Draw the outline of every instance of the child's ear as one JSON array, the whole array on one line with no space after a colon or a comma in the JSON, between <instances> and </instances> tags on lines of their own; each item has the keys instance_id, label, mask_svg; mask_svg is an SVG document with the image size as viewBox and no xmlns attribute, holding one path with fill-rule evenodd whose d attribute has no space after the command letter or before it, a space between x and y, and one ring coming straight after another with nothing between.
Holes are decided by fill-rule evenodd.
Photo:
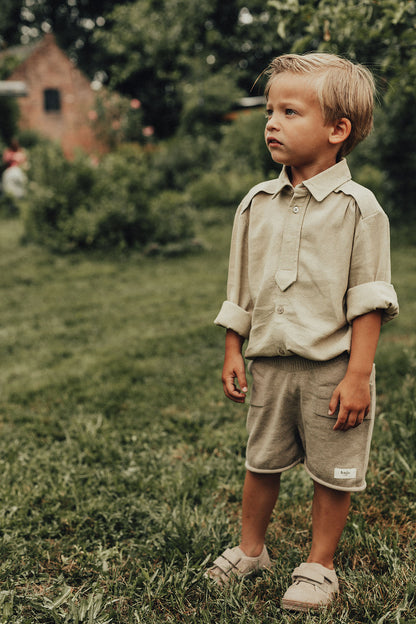
<instances>
[{"instance_id":1,"label":"child's ear","mask_svg":"<svg viewBox=\"0 0 416 624\"><path fill-rule=\"evenodd\" d=\"M347 118L341 118L336 121L332 128L329 140L331 144L339 144L343 142L347 139L351 132L351 128L352 128L350 120Z\"/></svg>"}]
</instances>

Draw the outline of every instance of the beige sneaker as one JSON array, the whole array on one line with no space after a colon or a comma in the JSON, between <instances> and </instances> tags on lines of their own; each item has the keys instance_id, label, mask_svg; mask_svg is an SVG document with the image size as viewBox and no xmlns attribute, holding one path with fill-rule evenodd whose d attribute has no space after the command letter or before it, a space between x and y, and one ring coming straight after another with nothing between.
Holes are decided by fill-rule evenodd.
<instances>
[{"instance_id":1,"label":"beige sneaker","mask_svg":"<svg viewBox=\"0 0 416 624\"><path fill-rule=\"evenodd\" d=\"M292 575L293 583L288 589L284 595L281 603L283 608L298 611L306 611L309 609L317 609L327 606L332 600L339 590L337 576L334 570L329 569L317 563L303 563L295 569Z\"/></svg>"},{"instance_id":2,"label":"beige sneaker","mask_svg":"<svg viewBox=\"0 0 416 624\"><path fill-rule=\"evenodd\" d=\"M261 553L258 557L248 557L238 546L231 549L227 549L213 562L213 566L208 569L204 576L213 580L219 584L227 584L233 576L238 577L245 577L264 569L270 569L271 562L265 545Z\"/></svg>"}]
</instances>

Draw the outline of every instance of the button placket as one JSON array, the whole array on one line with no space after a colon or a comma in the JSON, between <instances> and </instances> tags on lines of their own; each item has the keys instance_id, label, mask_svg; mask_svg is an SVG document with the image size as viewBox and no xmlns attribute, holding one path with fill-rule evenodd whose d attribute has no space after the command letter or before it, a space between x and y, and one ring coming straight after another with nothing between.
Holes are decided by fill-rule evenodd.
<instances>
[{"instance_id":1,"label":"button placket","mask_svg":"<svg viewBox=\"0 0 416 624\"><path fill-rule=\"evenodd\" d=\"M297 277L299 248L300 244L300 238L304 215L305 215L309 194L304 193L300 194L295 193L290 203L290 209L287 211L283 227L282 245L280 250L279 267L275 275L275 280L281 291L285 291L288 287L296 281Z\"/></svg>"}]
</instances>

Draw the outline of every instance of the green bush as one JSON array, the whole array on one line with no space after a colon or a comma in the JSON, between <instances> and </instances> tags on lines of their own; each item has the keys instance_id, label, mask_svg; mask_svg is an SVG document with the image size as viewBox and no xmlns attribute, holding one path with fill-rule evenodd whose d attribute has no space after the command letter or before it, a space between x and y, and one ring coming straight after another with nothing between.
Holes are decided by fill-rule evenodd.
<instances>
[{"instance_id":1,"label":"green bush","mask_svg":"<svg viewBox=\"0 0 416 624\"><path fill-rule=\"evenodd\" d=\"M222 169L226 169L238 171L248 171L256 170L261 171L264 179L277 174L275 173L280 168L274 164L265 143L264 135L265 123L264 111L256 109L242 112L231 124L223 126L223 137L218 151L219 157L219 165Z\"/></svg>"},{"instance_id":2,"label":"green bush","mask_svg":"<svg viewBox=\"0 0 416 624\"><path fill-rule=\"evenodd\" d=\"M271 159L264 141L264 130L265 120L262 111L255 110L248 112L243 112L231 123L222 125L222 139L215 151L215 156L208 161L202 173L189 184L187 188L193 202L197 208L206 208L216 206L237 206L245 194L251 187L265 179L277 175L278 168Z\"/></svg>"},{"instance_id":3,"label":"green bush","mask_svg":"<svg viewBox=\"0 0 416 624\"><path fill-rule=\"evenodd\" d=\"M165 244L191 239L194 235L194 214L190 204L189 198L184 194L173 191L164 191L151 200L149 217L154 226L153 237L154 243Z\"/></svg>"},{"instance_id":4,"label":"green bush","mask_svg":"<svg viewBox=\"0 0 416 624\"><path fill-rule=\"evenodd\" d=\"M106 156L98 166L94 166L85 155L79 154L73 162L68 162L57 146L50 144L46 146L37 146L31 151L30 158L31 165L29 191L24 207L25 239L42 244L56 251L70 251L76 249L142 248L152 242L163 244L178 240L182 235L188 236L192 229L189 207L185 208L179 200L167 197L158 203L166 208L157 209L158 195L154 200L155 188L149 156L139 147L129 147Z\"/></svg>"},{"instance_id":5,"label":"green bush","mask_svg":"<svg viewBox=\"0 0 416 624\"><path fill-rule=\"evenodd\" d=\"M20 143L23 148L27 149L31 149L38 145L43 144L41 145L46 145L50 142L45 137L40 134L35 130L31 129L26 129L24 130L19 130L18 134L18 138Z\"/></svg>"},{"instance_id":6,"label":"green bush","mask_svg":"<svg viewBox=\"0 0 416 624\"><path fill-rule=\"evenodd\" d=\"M414 225L416 218L416 178L415 174L416 166L416 156L414 146L416 131L416 121L414 113L416 105L416 96L413 85L397 97L397 92L391 92L377 118L375 127L376 147L373 158L377 167L383 172L384 205L389 214L392 224L396 226L401 226L405 223Z\"/></svg>"},{"instance_id":7,"label":"green bush","mask_svg":"<svg viewBox=\"0 0 416 624\"><path fill-rule=\"evenodd\" d=\"M7 218L19 216L19 201L12 196L7 194L0 193L0 218L3 217Z\"/></svg>"},{"instance_id":8,"label":"green bush","mask_svg":"<svg viewBox=\"0 0 416 624\"><path fill-rule=\"evenodd\" d=\"M206 170L210 168L212 163L218 156L218 143L205 134L185 135L177 136L158 145L152 156L152 170L155 184L164 189L184 190L188 184L198 179Z\"/></svg>"},{"instance_id":9,"label":"green bush","mask_svg":"<svg viewBox=\"0 0 416 624\"><path fill-rule=\"evenodd\" d=\"M18 130L19 110L15 98L11 97L0 97L0 119L2 120L0 128L0 137L7 145L12 138L18 134Z\"/></svg>"},{"instance_id":10,"label":"green bush","mask_svg":"<svg viewBox=\"0 0 416 624\"><path fill-rule=\"evenodd\" d=\"M236 207L251 187L260 182L264 177L260 170L240 173L237 169L233 171L210 171L206 173L199 179L187 187L188 191L195 206L200 209L224 206L232 206Z\"/></svg>"},{"instance_id":11,"label":"green bush","mask_svg":"<svg viewBox=\"0 0 416 624\"><path fill-rule=\"evenodd\" d=\"M225 68L214 73L206 73L206 64L201 65L196 63L194 70L194 75L183 87L183 107L181 113L179 132L195 135L200 133L214 137L218 136L224 116L232 110L234 103L245 94L236 84L235 76L230 68Z\"/></svg>"},{"instance_id":12,"label":"green bush","mask_svg":"<svg viewBox=\"0 0 416 624\"><path fill-rule=\"evenodd\" d=\"M29 188L24 210L25 238L45 245L53 249L66 250L79 246L87 246L93 235L92 219L86 218L86 214L92 212L94 190L96 186L97 172L84 157L78 156L73 163L68 162L64 157L59 147L53 144L35 146L30 153Z\"/></svg>"}]
</instances>

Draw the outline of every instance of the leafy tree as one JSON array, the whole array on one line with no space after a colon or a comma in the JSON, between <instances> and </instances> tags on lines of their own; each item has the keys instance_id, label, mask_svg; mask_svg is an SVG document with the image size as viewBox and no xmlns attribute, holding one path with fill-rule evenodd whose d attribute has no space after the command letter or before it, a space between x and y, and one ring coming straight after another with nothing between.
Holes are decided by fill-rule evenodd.
<instances>
[{"instance_id":1,"label":"leafy tree","mask_svg":"<svg viewBox=\"0 0 416 624\"><path fill-rule=\"evenodd\" d=\"M157 128L160 135L167 136L173 133L179 123L183 94L178 85L193 73L194 58L201 59L202 54L213 45L214 51L218 46L218 38L213 27L212 18L216 10L216 3L209 0L140 0L140 1L115 7L109 16L105 28L96 31L94 38L101 50L109 76L109 85L142 101L147 114L146 121ZM210 57L205 59L205 65L216 65L217 56L213 50Z\"/></svg>"},{"instance_id":2,"label":"leafy tree","mask_svg":"<svg viewBox=\"0 0 416 624\"><path fill-rule=\"evenodd\" d=\"M414 0L363 0L359 3L349 0L340 3L335 0L310 0L305 2L273 0L269 0L269 5L276 10L278 21L277 35L289 45L293 52L302 52L317 49L345 55L352 59L368 65L380 77L381 85L387 85L388 81L399 82L410 87L409 69L413 78L416 74L416 60L414 55L416 43L416 5Z\"/></svg>"},{"instance_id":3,"label":"leafy tree","mask_svg":"<svg viewBox=\"0 0 416 624\"><path fill-rule=\"evenodd\" d=\"M3 45L11 45L20 43L19 37L20 35L19 31L16 27L20 20L21 16L21 11L24 1L25 0L2 0L0 15L0 43Z\"/></svg>"},{"instance_id":4,"label":"leafy tree","mask_svg":"<svg viewBox=\"0 0 416 624\"><path fill-rule=\"evenodd\" d=\"M92 37L94 30L105 23L105 14L114 8L122 0L102 0L98 3L94 0L2 0L2 8L0 14L0 41L6 46L31 43L44 33L52 30L57 38L58 43L68 54L77 63L92 77L100 61L95 54L96 49Z\"/></svg>"},{"instance_id":5,"label":"leafy tree","mask_svg":"<svg viewBox=\"0 0 416 624\"><path fill-rule=\"evenodd\" d=\"M0 97L0 117L1 121L0 132L0 137L2 141L7 144L18 134L18 127L19 111L15 99L10 97ZM2 164L0 161L0 171Z\"/></svg>"},{"instance_id":6,"label":"leafy tree","mask_svg":"<svg viewBox=\"0 0 416 624\"><path fill-rule=\"evenodd\" d=\"M94 36L108 74L110 86L141 100L144 104L145 120L156 128L160 137L172 135L181 122L182 111L188 116L188 96L195 98L198 90L206 92L207 87L215 88L214 82L222 88L213 95L219 105L221 94L226 99L226 82L214 79L215 74L228 72L229 92L240 86L246 95L257 76L268 63L272 54L280 51L275 34L277 23L274 13L269 11L263 0L227 0L138 0L116 7L107 17L106 25L95 32ZM211 106L210 115L221 115L221 107L215 112Z\"/></svg>"}]
</instances>

